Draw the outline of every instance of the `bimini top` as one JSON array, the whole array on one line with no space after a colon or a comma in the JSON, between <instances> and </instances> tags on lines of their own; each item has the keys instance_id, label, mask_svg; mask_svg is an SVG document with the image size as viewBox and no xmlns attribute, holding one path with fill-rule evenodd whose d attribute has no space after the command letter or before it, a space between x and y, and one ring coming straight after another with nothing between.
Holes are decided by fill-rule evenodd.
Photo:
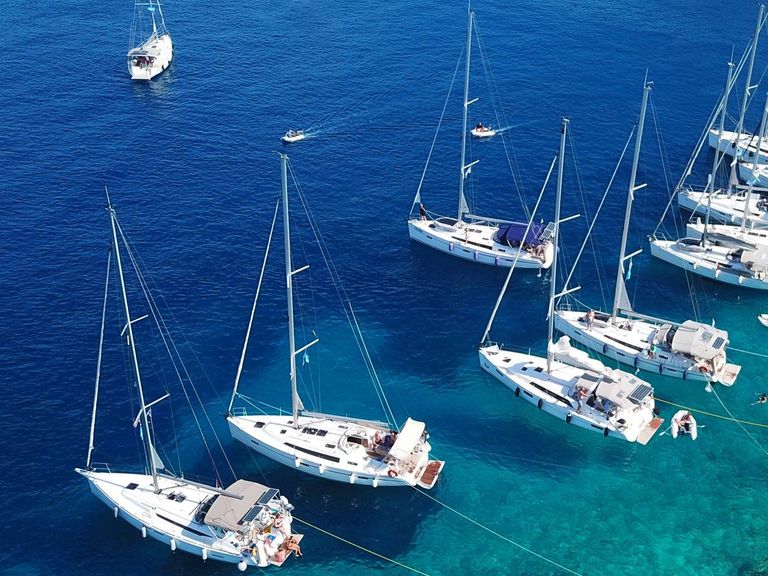
<instances>
[{"instance_id":1,"label":"bimini top","mask_svg":"<svg viewBox=\"0 0 768 576\"><path fill-rule=\"evenodd\" d=\"M596 394L602 398L608 400L617 405L622 407L631 408L641 403L649 396L653 393L653 389L641 381L633 378L630 380L603 381L597 386Z\"/></svg>"},{"instance_id":2,"label":"bimini top","mask_svg":"<svg viewBox=\"0 0 768 576\"><path fill-rule=\"evenodd\" d=\"M528 224L523 223L512 223L506 224L500 226L496 235L496 241L501 244L517 247L523 244L537 246L542 244L540 237L545 227L540 224L532 224L526 236L525 232Z\"/></svg>"},{"instance_id":3,"label":"bimini top","mask_svg":"<svg viewBox=\"0 0 768 576\"><path fill-rule=\"evenodd\" d=\"M408 418L389 452L388 456L398 459L402 459L410 455L413 450L420 440L425 430L425 423Z\"/></svg>"},{"instance_id":4,"label":"bimini top","mask_svg":"<svg viewBox=\"0 0 768 576\"><path fill-rule=\"evenodd\" d=\"M278 494L278 490L257 483L244 480L238 480L226 489L227 493L241 496L241 499L227 496L222 494L217 496L204 518L205 524L220 527L226 530L237 532L244 532L250 529L249 523L268 502Z\"/></svg>"},{"instance_id":5,"label":"bimini top","mask_svg":"<svg viewBox=\"0 0 768 576\"><path fill-rule=\"evenodd\" d=\"M689 355L706 360L710 360L722 353L728 341L728 333L703 323L688 320L676 329L671 345L673 351Z\"/></svg>"}]
</instances>

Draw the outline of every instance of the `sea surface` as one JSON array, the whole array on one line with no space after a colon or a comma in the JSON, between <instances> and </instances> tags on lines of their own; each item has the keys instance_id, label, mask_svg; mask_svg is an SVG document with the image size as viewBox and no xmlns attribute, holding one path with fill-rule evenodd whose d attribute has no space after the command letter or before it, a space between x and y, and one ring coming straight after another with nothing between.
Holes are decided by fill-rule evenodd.
<instances>
[{"instance_id":1,"label":"sea surface","mask_svg":"<svg viewBox=\"0 0 768 576\"><path fill-rule=\"evenodd\" d=\"M519 218L523 212L510 165L530 209L557 149L562 116L571 119L562 213L583 216L562 226L562 269L568 269L638 114L645 75L654 82L639 177L648 187L637 194L628 247L645 251L634 259L629 291L637 310L682 321L693 316L731 331L731 361L744 365L736 386L706 392L703 385L649 375L659 399L694 408L703 427L696 442L659 435L644 447L575 429L536 410L480 370L476 350L506 272L443 256L408 240L406 221L466 37L465 2L166 1L163 11L177 51L171 68L149 84L130 81L124 60L132 14L131 1L88 4L66 0L6 4L0 16L3 78L0 94L0 311L3 540L0 573L12 575L224 575L237 569L179 553L141 536L93 497L73 468L85 465L110 231L104 186L167 318L207 413L237 475L277 486L296 505L296 516L344 540L305 526L304 557L267 572L286 574L443 574L714 576L768 574L768 505L766 475L768 407L751 404L766 387L765 329L755 317L768 309L766 296L692 278L650 256L646 238L653 231L725 81L727 60L744 49L755 25L756 2L481 0L474 4L485 59L473 52L471 119L509 128L502 137L471 143L472 170L467 193L477 213ZM254 455L228 437L224 419L280 184L279 151L286 154L351 301L396 416L422 419L429 427L434 453L448 462L430 497L410 489L373 489L318 480ZM379 419L383 415L318 254L310 228L297 203L294 230L297 261L312 263L312 296L303 284L302 340L315 328L321 340L304 371L302 391L306 403L332 412ZM241 389L254 399L289 408L282 257L278 249L269 261ZM580 301L610 307L628 178L627 156L573 281ZM119 465L140 464L122 353L112 344L106 350L94 459ZM510 346L544 353L549 275L519 271L514 276L490 336ZM455 214L460 142L460 69L420 196L430 211ZM158 442L185 473L216 477L182 393L172 387L173 420L158 431ZM160 397L167 374L149 369L160 346L145 354L147 396ZM204 433L223 481L233 479L209 426ZM311 138L286 147L278 139L287 129L309 128ZM766 70L768 39L763 37L754 79ZM550 220L554 203L551 183L539 216ZM746 124L757 126L761 103L751 107ZM677 408L658 402L667 423ZM698 165L692 177L704 183L706 166Z\"/></svg>"}]
</instances>

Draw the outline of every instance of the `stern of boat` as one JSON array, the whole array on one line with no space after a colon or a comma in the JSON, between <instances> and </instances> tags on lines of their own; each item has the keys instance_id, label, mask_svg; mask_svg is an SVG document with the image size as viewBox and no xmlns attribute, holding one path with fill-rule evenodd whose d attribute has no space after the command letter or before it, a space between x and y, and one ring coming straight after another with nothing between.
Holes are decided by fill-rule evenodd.
<instances>
[{"instance_id":1,"label":"stern of boat","mask_svg":"<svg viewBox=\"0 0 768 576\"><path fill-rule=\"evenodd\" d=\"M434 460L430 460L417 481L417 485L425 489L430 489L434 487L440 474L445 466L445 461Z\"/></svg>"},{"instance_id":2,"label":"stern of boat","mask_svg":"<svg viewBox=\"0 0 768 576\"><path fill-rule=\"evenodd\" d=\"M636 441L642 445L646 445L659 429L663 423L664 419L658 417L654 417L639 433Z\"/></svg>"}]
</instances>

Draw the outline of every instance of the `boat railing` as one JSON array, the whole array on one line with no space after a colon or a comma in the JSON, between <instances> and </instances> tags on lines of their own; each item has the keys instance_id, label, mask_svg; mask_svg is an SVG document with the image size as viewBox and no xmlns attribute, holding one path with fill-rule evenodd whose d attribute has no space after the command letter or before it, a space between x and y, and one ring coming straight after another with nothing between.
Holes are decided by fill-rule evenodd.
<instances>
[{"instance_id":1,"label":"boat railing","mask_svg":"<svg viewBox=\"0 0 768 576\"><path fill-rule=\"evenodd\" d=\"M91 462L90 470L96 472L105 472L110 473L112 472L110 468L108 463L104 462Z\"/></svg>"}]
</instances>

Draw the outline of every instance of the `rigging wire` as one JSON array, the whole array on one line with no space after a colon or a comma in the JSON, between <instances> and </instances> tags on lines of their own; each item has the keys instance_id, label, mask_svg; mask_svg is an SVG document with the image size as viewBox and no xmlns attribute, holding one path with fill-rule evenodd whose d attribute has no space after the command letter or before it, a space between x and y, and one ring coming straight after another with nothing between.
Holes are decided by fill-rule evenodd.
<instances>
[{"instance_id":1,"label":"rigging wire","mask_svg":"<svg viewBox=\"0 0 768 576\"><path fill-rule=\"evenodd\" d=\"M485 44L482 38L476 16L473 23L482 64L491 93L491 101L497 126L504 127L497 130L497 135L501 137L502 144L515 188L527 222L532 216L525 202L525 196L520 176L519 164L513 146L507 142L506 133L509 123L504 112L504 108L491 66L490 61L486 54Z\"/></svg>"},{"instance_id":2,"label":"rigging wire","mask_svg":"<svg viewBox=\"0 0 768 576\"><path fill-rule=\"evenodd\" d=\"M754 438L739 420L735 418L731 412L723 402L719 395L713 386L710 386L711 390L720 404L729 416L744 432L752 441L765 455L768 455L768 451Z\"/></svg>"},{"instance_id":3,"label":"rigging wire","mask_svg":"<svg viewBox=\"0 0 768 576\"><path fill-rule=\"evenodd\" d=\"M167 324L155 301L148 284L125 234L115 214L115 223L122 239L127 253L135 270L139 283L162 340L165 346L182 390L186 399L217 478L221 482L214 458L191 400L181 372L183 371L201 408L215 439L234 478L237 478L232 465L214 428L209 416L186 367L181 360L181 355L174 341L170 339L170 332Z\"/></svg>"},{"instance_id":4,"label":"rigging wire","mask_svg":"<svg viewBox=\"0 0 768 576\"><path fill-rule=\"evenodd\" d=\"M278 212L280 204L279 196L276 203L274 212L261 269L247 328L242 350L234 382L233 393L227 409L227 415L231 412L235 397L236 396L243 368L249 340L251 333L256 310L264 275L274 231Z\"/></svg>"},{"instance_id":5,"label":"rigging wire","mask_svg":"<svg viewBox=\"0 0 768 576\"><path fill-rule=\"evenodd\" d=\"M380 380L366 345L350 300L344 287L338 270L331 256L323 237L311 211L305 196L290 162L288 166L300 200L305 212L309 224L319 248L332 282L343 308L346 319L352 330L359 351L362 357L375 391L389 423L398 430L395 418L385 394Z\"/></svg>"},{"instance_id":6,"label":"rigging wire","mask_svg":"<svg viewBox=\"0 0 768 576\"><path fill-rule=\"evenodd\" d=\"M416 204L420 202L420 194L426 175L427 171L436 143L437 139L445 114L462 59L465 50L462 47L462 51L457 62L446 99L444 103L440 118L430 147L426 163L425 164L417 187L417 191L409 213L409 217L413 210Z\"/></svg>"}]
</instances>

